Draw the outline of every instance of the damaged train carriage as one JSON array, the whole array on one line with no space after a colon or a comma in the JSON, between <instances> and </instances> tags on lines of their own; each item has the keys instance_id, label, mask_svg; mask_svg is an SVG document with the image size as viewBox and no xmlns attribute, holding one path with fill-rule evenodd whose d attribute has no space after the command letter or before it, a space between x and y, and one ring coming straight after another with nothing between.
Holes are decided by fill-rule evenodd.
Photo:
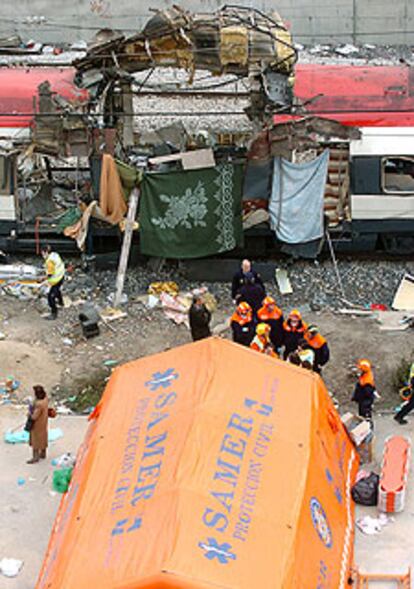
<instances>
[{"instance_id":1,"label":"damaged train carriage","mask_svg":"<svg viewBox=\"0 0 414 589\"><path fill-rule=\"evenodd\" d=\"M34 148L27 150L15 182L3 187L1 230L2 249L24 248L31 252L41 238L57 239L64 233L76 238L81 249L118 249L120 235L118 214L113 215L105 190L109 183L102 161L114 156L111 169L119 174L114 180L117 210L126 212L127 198L133 184L127 176L142 180L138 231L134 234L143 254L178 258L250 254L263 257L279 250L295 255L315 256L320 252L326 228L338 251L363 251L379 249L409 253L414 218L413 205L411 127L397 128L398 109L414 109L411 99L409 68L387 68L380 77L378 68L361 68L348 80L346 68L297 65L293 115L276 115L272 125L268 116L292 103L291 91L296 54L288 32L278 16L266 17L258 11L232 8L219 11L219 17L191 14L178 8L157 13L140 34L127 38L118 34L90 48L86 56L76 63L78 84L88 88L92 101L80 110L61 100L46 83L39 86L38 109L33 134ZM181 121L143 133L132 126L133 99L134 74L154 66L186 68L190 81L200 68L219 74L236 74L248 79L248 116L268 124L268 130L255 135L251 132L225 133L208 129L192 134ZM354 112L361 94L368 97L380 114ZM59 245L62 250L75 244L64 239ZM397 83L406 91L390 93ZM63 165L60 158L69 156L73 159ZM224 191L224 177L232 179ZM394 108L393 118L384 110ZM365 125L359 133L359 121Z\"/></svg>"}]
</instances>

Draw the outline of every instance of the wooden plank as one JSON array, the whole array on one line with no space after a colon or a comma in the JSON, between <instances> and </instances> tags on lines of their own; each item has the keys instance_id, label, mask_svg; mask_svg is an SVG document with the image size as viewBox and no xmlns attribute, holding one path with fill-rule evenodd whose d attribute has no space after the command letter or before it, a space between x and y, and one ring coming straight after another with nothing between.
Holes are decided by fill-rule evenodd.
<instances>
[{"instance_id":1,"label":"wooden plank","mask_svg":"<svg viewBox=\"0 0 414 589\"><path fill-rule=\"evenodd\" d=\"M131 245L134 225L139 197L139 190L135 187L131 192L123 242L121 253L117 277L116 280L116 289L114 301L114 308L118 307L120 303L123 291L125 279Z\"/></svg>"}]
</instances>

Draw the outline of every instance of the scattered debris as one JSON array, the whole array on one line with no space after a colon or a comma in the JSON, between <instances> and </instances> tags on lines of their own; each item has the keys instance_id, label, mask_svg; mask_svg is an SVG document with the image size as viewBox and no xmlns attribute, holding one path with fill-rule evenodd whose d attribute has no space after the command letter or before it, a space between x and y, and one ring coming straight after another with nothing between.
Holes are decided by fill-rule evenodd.
<instances>
[{"instance_id":1,"label":"scattered debris","mask_svg":"<svg viewBox=\"0 0 414 589\"><path fill-rule=\"evenodd\" d=\"M112 307L106 307L100 312L100 316L104 323L106 323L122 319L128 316L126 312L116 309Z\"/></svg>"},{"instance_id":2,"label":"scattered debris","mask_svg":"<svg viewBox=\"0 0 414 589\"><path fill-rule=\"evenodd\" d=\"M100 333L98 324L101 317L99 313L92 304L88 304L90 303L84 305L80 312L78 316L81 326L84 337L88 339L96 336Z\"/></svg>"},{"instance_id":3,"label":"scattered debris","mask_svg":"<svg viewBox=\"0 0 414 589\"><path fill-rule=\"evenodd\" d=\"M148 295L160 295L164 293L174 296L178 295L180 289L176 282L171 281L167 282L157 282L151 283L148 289Z\"/></svg>"},{"instance_id":4,"label":"scattered debris","mask_svg":"<svg viewBox=\"0 0 414 589\"><path fill-rule=\"evenodd\" d=\"M406 273L402 279L394 298L392 305L392 307L396 310L414 311L414 276Z\"/></svg>"},{"instance_id":5,"label":"scattered debris","mask_svg":"<svg viewBox=\"0 0 414 589\"><path fill-rule=\"evenodd\" d=\"M27 444L29 441L29 433L23 430L14 431L8 430L4 435L4 442L11 444L18 444L23 443ZM48 429L48 441L53 442L63 437L63 432L60 428Z\"/></svg>"},{"instance_id":6,"label":"scattered debris","mask_svg":"<svg viewBox=\"0 0 414 589\"><path fill-rule=\"evenodd\" d=\"M188 312L189 306L188 301L183 297L174 296L163 292L160 296L160 301L166 317L171 320L178 325L185 324L188 329L189 327Z\"/></svg>"},{"instance_id":7,"label":"scattered debris","mask_svg":"<svg viewBox=\"0 0 414 589\"><path fill-rule=\"evenodd\" d=\"M40 268L38 267L26 264L11 264L7 265L0 265L0 281L16 280L29 280L27 281L35 280L39 278L41 274Z\"/></svg>"},{"instance_id":8,"label":"scattered debris","mask_svg":"<svg viewBox=\"0 0 414 589\"><path fill-rule=\"evenodd\" d=\"M64 467L54 470L53 475L53 490L62 494L67 492L69 486L73 471L73 467L68 468Z\"/></svg>"},{"instance_id":9,"label":"scattered debris","mask_svg":"<svg viewBox=\"0 0 414 589\"><path fill-rule=\"evenodd\" d=\"M184 152L155 157L148 160L150 164L156 166L167 163L180 161L184 170L191 170L202 169L216 166L213 149L201 149L197 150Z\"/></svg>"},{"instance_id":10,"label":"scattered debris","mask_svg":"<svg viewBox=\"0 0 414 589\"><path fill-rule=\"evenodd\" d=\"M355 316L368 317L373 317L373 312L370 310L366 310L354 308L342 309L337 310L338 314Z\"/></svg>"},{"instance_id":11,"label":"scattered debris","mask_svg":"<svg viewBox=\"0 0 414 589\"><path fill-rule=\"evenodd\" d=\"M359 53L359 48L353 45L349 44L346 44L335 48L335 52L341 55L346 56L357 53Z\"/></svg>"},{"instance_id":12,"label":"scattered debris","mask_svg":"<svg viewBox=\"0 0 414 589\"><path fill-rule=\"evenodd\" d=\"M114 366L118 364L118 362L119 361L115 360L108 359L103 362L104 366L109 367L110 367Z\"/></svg>"},{"instance_id":13,"label":"scattered debris","mask_svg":"<svg viewBox=\"0 0 414 589\"><path fill-rule=\"evenodd\" d=\"M392 311L381 311L376 314L376 318L379 324L380 331L402 331L406 330L411 327L414 321L414 313L408 315L406 312Z\"/></svg>"},{"instance_id":14,"label":"scattered debris","mask_svg":"<svg viewBox=\"0 0 414 589\"><path fill-rule=\"evenodd\" d=\"M225 321L227 322L220 323L216 325L212 328L212 334L215 335L220 335L226 331L230 329L230 320Z\"/></svg>"},{"instance_id":15,"label":"scattered debris","mask_svg":"<svg viewBox=\"0 0 414 589\"><path fill-rule=\"evenodd\" d=\"M275 269L275 278L277 282L281 295L292 294L293 290L286 270L279 268Z\"/></svg>"},{"instance_id":16,"label":"scattered debris","mask_svg":"<svg viewBox=\"0 0 414 589\"><path fill-rule=\"evenodd\" d=\"M70 452L69 453L65 453L60 456L59 457L52 460L51 464L59 468L70 468L74 466L76 459L72 456Z\"/></svg>"},{"instance_id":17,"label":"scattered debris","mask_svg":"<svg viewBox=\"0 0 414 589\"><path fill-rule=\"evenodd\" d=\"M9 577L16 577L19 573L23 566L23 561L17 559L9 558L3 558L0 562L0 571L4 576Z\"/></svg>"},{"instance_id":18,"label":"scattered debris","mask_svg":"<svg viewBox=\"0 0 414 589\"><path fill-rule=\"evenodd\" d=\"M356 520L356 525L359 530L365 534L370 535L378 534L382 531L384 527L393 521L393 519L388 517L384 514L380 514L378 518L373 517L368 515L363 517Z\"/></svg>"},{"instance_id":19,"label":"scattered debris","mask_svg":"<svg viewBox=\"0 0 414 589\"><path fill-rule=\"evenodd\" d=\"M73 414L72 410L68 407L62 404L63 405L58 405L56 410L58 415L69 415Z\"/></svg>"}]
</instances>

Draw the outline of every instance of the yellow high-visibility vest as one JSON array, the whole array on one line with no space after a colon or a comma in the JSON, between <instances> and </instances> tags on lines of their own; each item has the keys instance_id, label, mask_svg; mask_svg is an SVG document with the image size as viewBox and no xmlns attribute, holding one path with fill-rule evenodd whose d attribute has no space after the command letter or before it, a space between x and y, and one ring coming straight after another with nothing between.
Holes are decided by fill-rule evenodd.
<instances>
[{"instance_id":1,"label":"yellow high-visibility vest","mask_svg":"<svg viewBox=\"0 0 414 589\"><path fill-rule=\"evenodd\" d=\"M52 286L56 284L61 281L65 274L65 268L64 263L59 254L55 252L51 252L45 261L45 269L48 276L48 283Z\"/></svg>"}]
</instances>

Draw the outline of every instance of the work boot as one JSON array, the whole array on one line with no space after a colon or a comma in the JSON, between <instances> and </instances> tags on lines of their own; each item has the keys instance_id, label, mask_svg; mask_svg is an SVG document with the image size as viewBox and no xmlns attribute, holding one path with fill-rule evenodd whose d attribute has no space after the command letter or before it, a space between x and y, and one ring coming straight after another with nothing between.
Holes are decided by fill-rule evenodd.
<instances>
[{"instance_id":1,"label":"work boot","mask_svg":"<svg viewBox=\"0 0 414 589\"><path fill-rule=\"evenodd\" d=\"M46 451L47 453L46 449L42 450L40 452L40 459L46 459Z\"/></svg>"},{"instance_id":2,"label":"work boot","mask_svg":"<svg viewBox=\"0 0 414 589\"><path fill-rule=\"evenodd\" d=\"M397 415L395 415L394 418L395 421L401 425L405 425L408 424L408 421L404 418Z\"/></svg>"},{"instance_id":3,"label":"work boot","mask_svg":"<svg viewBox=\"0 0 414 589\"><path fill-rule=\"evenodd\" d=\"M55 313L51 312L53 313L51 313L44 318L47 320L56 320L57 318L57 312Z\"/></svg>"},{"instance_id":4,"label":"work boot","mask_svg":"<svg viewBox=\"0 0 414 589\"><path fill-rule=\"evenodd\" d=\"M27 463L28 464L34 464L38 462L39 462L39 451L35 450L33 450L33 455L32 459L28 460Z\"/></svg>"}]
</instances>

